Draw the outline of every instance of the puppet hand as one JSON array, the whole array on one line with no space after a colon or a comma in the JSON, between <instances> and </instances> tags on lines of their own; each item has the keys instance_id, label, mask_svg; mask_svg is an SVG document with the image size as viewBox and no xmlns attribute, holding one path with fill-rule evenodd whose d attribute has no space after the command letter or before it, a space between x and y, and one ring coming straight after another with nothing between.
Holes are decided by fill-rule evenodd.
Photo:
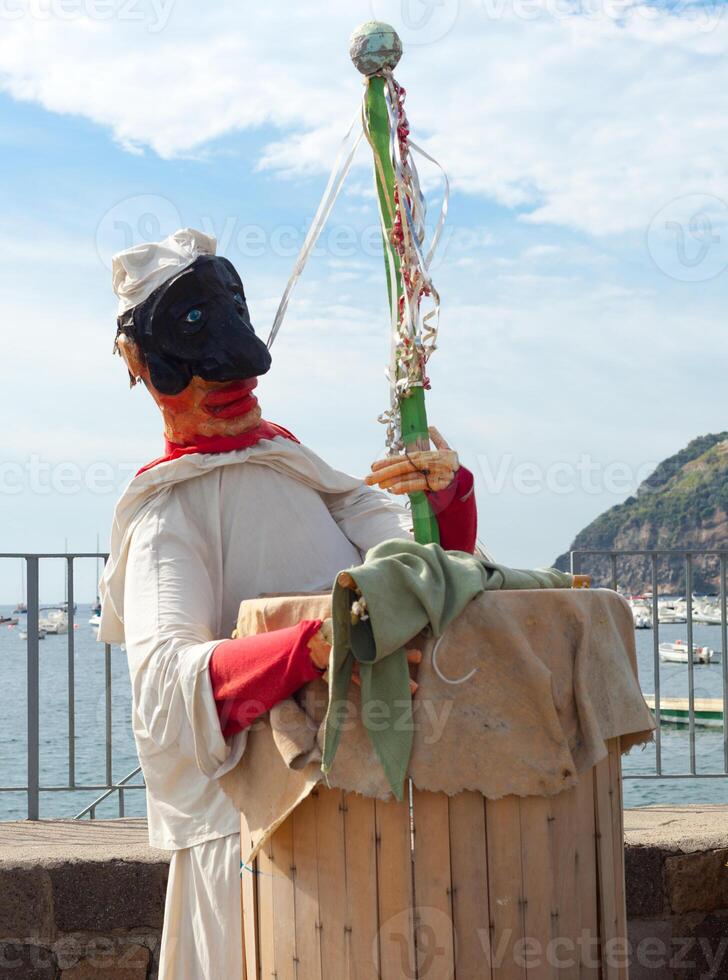
<instances>
[{"instance_id":1,"label":"puppet hand","mask_svg":"<svg viewBox=\"0 0 728 980\"><path fill-rule=\"evenodd\" d=\"M325 670L328 666L331 647L330 636L330 620L325 620L308 642L308 647L312 663L320 670Z\"/></svg>"},{"instance_id":2,"label":"puppet hand","mask_svg":"<svg viewBox=\"0 0 728 980\"><path fill-rule=\"evenodd\" d=\"M372 464L372 472L365 478L365 483L370 486L377 486L394 494L409 494L421 491L439 491L447 488L453 481L460 465L456 451L452 450L436 428L430 426L429 434L436 450L416 451L399 456L392 456L379 460Z\"/></svg>"}]
</instances>

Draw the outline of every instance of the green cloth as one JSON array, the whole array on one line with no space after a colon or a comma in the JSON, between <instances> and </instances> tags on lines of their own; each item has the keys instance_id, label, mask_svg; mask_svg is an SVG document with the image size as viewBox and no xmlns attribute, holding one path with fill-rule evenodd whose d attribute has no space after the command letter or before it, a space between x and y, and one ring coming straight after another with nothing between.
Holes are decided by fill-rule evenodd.
<instances>
[{"instance_id":1,"label":"green cloth","mask_svg":"<svg viewBox=\"0 0 728 980\"><path fill-rule=\"evenodd\" d=\"M335 584L332 597L333 641L329 667L329 703L324 725L322 771L330 771L350 708L348 697L354 659L360 663L361 689L361 717L394 795L401 800L413 742L412 709L405 645L429 625L434 635L439 637L475 596L486 590L510 590L572 587L572 575L552 569L530 571L511 569L460 551L446 551L436 544L421 545L413 541L396 539L384 542L368 551L364 564L348 570L365 599L369 619L351 624L351 605L359 597L351 590Z\"/></svg>"}]
</instances>

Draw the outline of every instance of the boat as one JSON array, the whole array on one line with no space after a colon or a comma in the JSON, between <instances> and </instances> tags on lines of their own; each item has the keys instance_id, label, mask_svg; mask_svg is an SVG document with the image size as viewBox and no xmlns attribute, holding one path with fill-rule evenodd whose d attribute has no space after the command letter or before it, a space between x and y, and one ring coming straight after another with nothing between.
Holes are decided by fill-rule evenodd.
<instances>
[{"instance_id":1,"label":"boat","mask_svg":"<svg viewBox=\"0 0 728 980\"><path fill-rule=\"evenodd\" d=\"M39 627L47 633L59 635L67 634L68 630L68 616L66 612L63 608L58 607L47 610L48 614L39 621Z\"/></svg>"},{"instance_id":2,"label":"boat","mask_svg":"<svg viewBox=\"0 0 728 980\"><path fill-rule=\"evenodd\" d=\"M687 603L683 598L677 600L659 601L658 606L658 620L659 624L683 624L687 622Z\"/></svg>"},{"instance_id":3,"label":"boat","mask_svg":"<svg viewBox=\"0 0 728 980\"><path fill-rule=\"evenodd\" d=\"M27 614L27 604L26 600L27 596L26 585L26 563L24 559L20 559L20 593L22 598L17 604L12 614Z\"/></svg>"},{"instance_id":4,"label":"boat","mask_svg":"<svg viewBox=\"0 0 728 980\"><path fill-rule=\"evenodd\" d=\"M674 642L664 642L659 644L659 655L661 660L665 662L684 663L688 663L688 647L686 641L678 640ZM702 664L708 664L712 662L716 659L716 652L712 649L708 647L693 644L692 653L693 663Z\"/></svg>"},{"instance_id":5,"label":"boat","mask_svg":"<svg viewBox=\"0 0 728 980\"><path fill-rule=\"evenodd\" d=\"M38 639L41 640L45 639L47 634L45 630L39 627L38 635ZM22 640L28 640L28 634L26 630L19 631L19 638Z\"/></svg>"},{"instance_id":6,"label":"boat","mask_svg":"<svg viewBox=\"0 0 728 980\"><path fill-rule=\"evenodd\" d=\"M653 614L651 602L643 596L637 597L632 597L627 600L633 614L635 629L653 629Z\"/></svg>"},{"instance_id":7,"label":"boat","mask_svg":"<svg viewBox=\"0 0 728 980\"><path fill-rule=\"evenodd\" d=\"M721 612L718 597L697 597L693 596L693 621L707 625L721 625Z\"/></svg>"},{"instance_id":8,"label":"boat","mask_svg":"<svg viewBox=\"0 0 728 980\"><path fill-rule=\"evenodd\" d=\"M694 698L694 718L696 727L713 728L723 728L723 701L719 698ZM689 702L688 698L668 697L662 697L660 701L660 722L685 727L689 726ZM645 700L652 713L655 714L656 704L654 695L645 695Z\"/></svg>"},{"instance_id":9,"label":"boat","mask_svg":"<svg viewBox=\"0 0 728 980\"><path fill-rule=\"evenodd\" d=\"M95 612L89 620L89 624L95 627L99 627L101 623L101 619L100 614Z\"/></svg>"},{"instance_id":10,"label":"boat","mask_svg":"<svg viewBox=\"0 0 728 980\"><path fill-rule=\"evenodd\" d=\"M0 616L0 624L5 624L13 626L18 624L18 618L11 616Z\"/></svg>"}]
</instances>

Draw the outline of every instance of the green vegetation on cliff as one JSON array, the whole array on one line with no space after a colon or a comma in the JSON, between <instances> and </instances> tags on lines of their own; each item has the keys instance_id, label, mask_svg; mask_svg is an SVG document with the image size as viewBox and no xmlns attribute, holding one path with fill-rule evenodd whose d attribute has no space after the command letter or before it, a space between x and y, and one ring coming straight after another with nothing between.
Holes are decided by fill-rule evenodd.
<instances>
[{"instance_id":1,"label":"green vegetation on cliff","mask_svg":"<svg viewBox=\"0 0 728 980\"><path fill-rule=\"evenodd\" d=\"M694 438L683 450L663 461L640 486L636 494L602 514L576 536L570 550L690 549L707 550L728 547L728 431ZM620 559L618 566L619 587L629 592L640 592L650 588L651 576L649 561L636 557ZM684 591L684 558L677 556L659 562L658 583L662 591ZM694 585L695 591L715 591L718 586L718 559L696 559ZM580 570L589 571L595 576L596 584L612 584L608 560L585 555L580 561ZM557 567L568 568L568 552L557 559Z\"/></svg>"}]
</instances>

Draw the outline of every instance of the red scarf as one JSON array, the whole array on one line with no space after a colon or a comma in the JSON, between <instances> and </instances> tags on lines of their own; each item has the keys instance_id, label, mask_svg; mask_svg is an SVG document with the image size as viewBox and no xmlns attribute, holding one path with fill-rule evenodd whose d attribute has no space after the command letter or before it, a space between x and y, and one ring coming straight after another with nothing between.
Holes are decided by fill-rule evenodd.
<instances>
[{"instance_id":1,"label":"red scarf","mask_svg":"<svg viewBox=\"0 0 728 980\"><path fill-rule=\"evenodd\" d=\"M236 436L205 437L197 435L195 445L189 446L182 446L169 442L165 437L165 454L142 467L136 474L138 476L162 463L178 459L184 456L197 453L215 454L250 448L263 439L271 439L280 436L298 443L299 441L286 429L268 421L262 420L256 428Z\"/></svg>"}]
</instances>

